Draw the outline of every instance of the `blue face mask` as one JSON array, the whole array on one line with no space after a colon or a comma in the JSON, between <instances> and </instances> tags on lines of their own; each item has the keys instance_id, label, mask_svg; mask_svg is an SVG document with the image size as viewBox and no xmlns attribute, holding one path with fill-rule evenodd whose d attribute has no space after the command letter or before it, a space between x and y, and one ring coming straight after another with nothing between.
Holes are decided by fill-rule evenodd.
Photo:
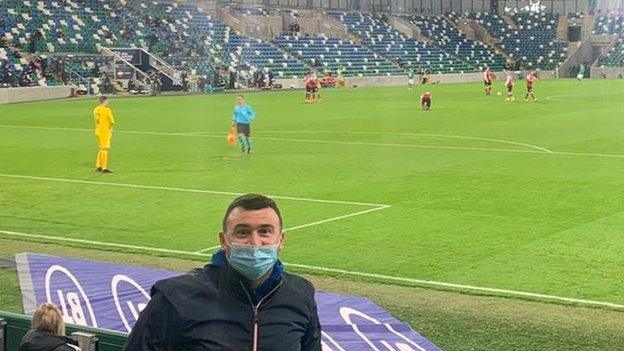
<instances>
[{"instance_id":1,"label":"blue face mask","mask_svg":"<svg viewBox=\"0 0 624 351\"><path fill-rule=\"evenodd\" d=\"M229 245L228 263L235 269L245 277L250 280L254 280L260 278L270 270L277 261L278 247L280 245L261 245L259 246L225 242Z\"/></svg>"}]
</instances>

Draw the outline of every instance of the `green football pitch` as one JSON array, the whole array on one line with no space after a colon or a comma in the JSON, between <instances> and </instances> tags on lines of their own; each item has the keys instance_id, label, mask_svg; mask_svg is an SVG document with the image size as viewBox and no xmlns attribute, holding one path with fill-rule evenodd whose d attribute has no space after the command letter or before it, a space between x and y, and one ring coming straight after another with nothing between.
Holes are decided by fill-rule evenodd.
<instances>
[{"instance_id":1,"label":"green football pitch","mask_svg":"<svg viewBox=\"0 0 624 351\"><path fill-rule=\"evenodd\" d=\"M481 84L440 85L427 87L433 94L433 110L419 111L417 100L422 88L411 92L404 87L323 90L323 102L305 105L302 92L250 93L246 97L258 115L252 127L254 150L249 156L226 142L235 95L110 98L116 121L109 164L115 174L100 174L93 172L96 148L91 111L98 103L93 99L61 100L0 106L0 236L124 251L206 259L214 252L224 208L239 193L256 192L274 196L283 210L288 233L282 259L298 269L349 274L357 278L472 290L524 297L587 300L624 307L624 81L588 80L579 85L573 80L542 81L535 89L540 101L524 103L524 86L516 85L516 102L504 102L504 95L483 96Z\"/></svg>"}]
</instances>

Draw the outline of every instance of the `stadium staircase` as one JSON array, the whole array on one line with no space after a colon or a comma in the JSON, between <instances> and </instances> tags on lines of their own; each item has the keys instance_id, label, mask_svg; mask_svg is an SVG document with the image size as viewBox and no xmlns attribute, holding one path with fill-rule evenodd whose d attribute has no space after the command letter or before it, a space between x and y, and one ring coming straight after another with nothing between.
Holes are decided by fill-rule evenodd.
<instances>
[{"instance_id":1,"label":"stadium staircase","mask_svg":"<svg viewBox=\"0 0 624 351\"><path fill-rule=\"evenodd\" d=\"M594 62L594 67L624 67L624 15L620 14L618 15L597 17L595 21L593 33L596 34L596 41L603 39L605 41L609 39L609 44L604 47L601 52L603 54Z\"/></svg>"},{"instance_id":2,"label":"stadium staircase","mask_svg":"<svg viewBox=\"0 0 624 351\"><path fill-rule=\"evenodd\" d=\"M389 23L392 27L405 34L407 38L420 40L421 41L423 40L423 36L419 27L412 23L404 17L395 16L389 17Z\"/></svg>"},{"instance_id":3,"label":"stadium staircase","mask_svg":"<svg viewBox=\"0 0 624 351\"><path fill-rule=\"evenodd\" d=\"M322 13L321 18L323 29L322 33L331 36L343 39L343 40L352 41L359 45L361 44L361 38L354 34L350 32L345 24L338 20L330 16L326 13ZM312 34L316 32L307 32Z\"/></svg>"},{"instance_id":4,"label":"stadium staircase","mask_svg":"<svg viewBox=\"0 0 624 351\"><path fill-rule=\"evenodd\" d=\"M479 70L483 70L488 67L498 71L506 67L507 63L505 57L498 52L495 48L489 47L484 43L472 40L468 38L443 16L434 16L412 15L407 18L410 22L419 27L424 36L428 38L428 43L434 43L445 51L450 53L467 63L475 67Z\"/></svg>"},{"instance_id":5,"label":"stadium staircase","mask_svg":"<svg viewBox=\"0 0 624 351\"><path fill-rule=\"evenodd\" d=\"M506 16L506 20L497 14L485 13L470 13L468 17L474 19L488 31L490 35L499 40L499 47L515 59L519 68L528 69L553 69L567 57L567 43L556 40L556 28L558 21L558 15L543 13L518 13L511 16ZM513 28L507 24L510 20L514 22Z\"/></svg>"},{"instance_id":6,"label":"stadium staircase","mask_svg":"<svg viewBox=\"0 0 624 351\"><path fill-rule=\"evenodd\" d=\"M427 70L433 73L472 72L476 70L475 66L465 62L434 44L408 38L405 34L391 27L384 16L378 16L356 12L327 12L330 16L344 23L350 31L360 37L363 45L369 48L378 54L396 62L400 59L404 68L420 70Z\"/></svg>"},{"instance_id":7,"label":"stadium staircase","mask_svg":"<svg viewBox=\"0 0 624 351\"><path fill-rule=\"evenodd\" d=\"M266 10L260 7L244 6L236 5L226 6L218 8L219 18L227 25L231 27L241 35L262 39L267 41L279 34L283 31L282 19L281 15L274 13L270 13Z\"/></svg>"},{"instance_id":8,"label":"stadium staircase","mask_svg":"<svg viewBox=\"0 0 624 351\"><path fill-rule=\"evenodd\" d=\"M568 17L566 16L559 16L556 33L556 40L558 41L567 42L568 40L568 28L569 24Z\"/></svg>"},{"instance_id":9,"label":"stadium staircase","mask_svg":"<svg viewBox=\"0 0 624 351\"><path fill-rule=\"evenodd\" d=\"M582 24L582 37L583 39L587 38L591 35L593 34L595 23L595 18L596 17L587 15L583 17Z\"/></svg>"},{"instance_id":10,"label":"stadium staircase","mask_svg":"<svg viewBox=\"0 0 624 351\"><path fill-rule=\"evenodd\" d=\"M144 84L148 84L150 78L149 74L154 71L160 73L163 92L173 90L173 86L182 84L180 77L181 72L159 57L143 48L131 48L101 47L101 51L102 55L109 57L115 62L115 70L129 71L133 73L134 78ZM133 63L122 55L129 51L134 51L136 55L141 55L140 63ZM130 79L128 78L122 80Z\"/></svg>"},{"instance_id":11,"label":"stadium staircase","mask_svg":"<svg viewBox=\"0 0 624 351\"><path fill-rule=\"evenodd\" d=\"M299 59L311 66L334 73L339 69L344 70L344 76L366 76L395 75L404 74L403 70L382 56L372 51L367 47L359 45L353 41L348 41L340 38L328 37L321 35L313 36L305 35L283 35L276 38L276 44Z\"/></svg>"},{"instance_id":12,"label":"stadium staircase","mask_svg":"<svg viewBox=\"0 0 624 351\"><path fill-rule=\"evenodd\" d=\"M479 41L492 48L497 52L504 57L509 66L514 67L516 64L516 59L500 47L500 39L497 39L489 33L487 29L483 26L481 22L471 18L463 16L453 12L451 12L444 16L449 22L454 24L457 29L465 34L467 38L475 41Z\"/></svg>"},{"instance_id":13,"label":"stadium staircase","mask_svg":"<svg viewBox=\"0 0 624 351\"><path fill-rule=\"evenodd\" d=\"M508 28L513 30L517 29L517 25L516 24L512 18L506 15L501 16L499 17L504 21Z\"/></svg>"}]
</instances>

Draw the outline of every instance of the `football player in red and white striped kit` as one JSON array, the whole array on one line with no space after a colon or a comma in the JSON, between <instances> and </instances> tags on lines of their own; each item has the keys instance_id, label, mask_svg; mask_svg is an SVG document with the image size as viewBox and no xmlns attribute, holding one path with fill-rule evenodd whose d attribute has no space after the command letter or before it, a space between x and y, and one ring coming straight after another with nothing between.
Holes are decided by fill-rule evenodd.
<instances>
[{"instance_id":1,"label":"football player in red and white striped kit","mask_svg":"<svg viewBox=\"0 0 624 351\"><path fill-rule=\"evenodd\" d=\"M492 80L496 78L495 74L491 71L489 67L488 66L484 72L485 96L486 95L491 95L492 87Z\"/></svg>"},{"instance_id":2,"label":"football player in red and white striped kit","mask_svg":"<svg viewBox=\"0 0 624 351\"><path fill-rule=\"evenodd\" d=\"M513 94L513 88L514 84L513 79L513 74L511 71L507 71L506 74L506 80L505 85L507 89L507 93L505 101L515 101L515 98Z\"/></svg>"}]
</instances>

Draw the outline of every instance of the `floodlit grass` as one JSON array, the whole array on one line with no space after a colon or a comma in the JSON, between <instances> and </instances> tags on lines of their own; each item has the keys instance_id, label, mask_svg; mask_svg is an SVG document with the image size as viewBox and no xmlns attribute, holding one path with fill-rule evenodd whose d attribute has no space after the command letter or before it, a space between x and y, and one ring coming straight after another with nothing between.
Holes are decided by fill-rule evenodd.
<instances>
[{"instance_id":1,"label":"floodlit grass","mask_svg":"<svg viewBox=\"0 0 624 351\"><path fill-rule=\"evenodd\" d=\"M516 85L517 102L503 102L503 96L482 96L480 84L427 86L433 94L433 109L426 113L417 109L417 93L403 88L373 88L323 91L324 101L311 105L303 104L303 92L257 93L246 95L256 112L253 154L247 155L225 143L235 96L229 95L110 99L118 124L113 137L110 165L117 173L106 176L92 172L96 150L91 113L96 100L64 100L0 106L0 230L192 252L216 246L222 213L236 193L256 192L286 197L277 201L283 208L287 227L292 228L388 205L375 211L290 231L282 257L286 262L376 274L532 292L624 304L624 237L621 230L624 226L624 81L588 80L577 86L573 80L543 81L536 86L539 102L524 103L522 84Z\"/></svg>"}]
</instances>

